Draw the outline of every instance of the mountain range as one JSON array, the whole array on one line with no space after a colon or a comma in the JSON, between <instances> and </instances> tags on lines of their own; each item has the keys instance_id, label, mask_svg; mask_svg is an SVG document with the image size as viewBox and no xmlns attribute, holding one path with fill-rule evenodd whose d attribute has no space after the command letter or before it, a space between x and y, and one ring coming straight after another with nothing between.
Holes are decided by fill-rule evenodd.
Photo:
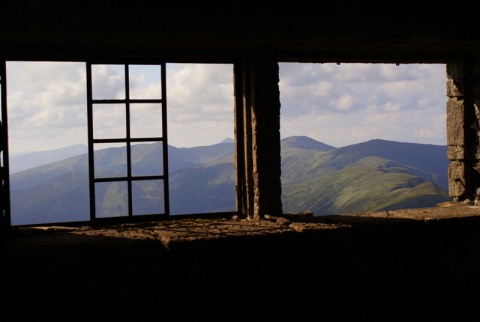
<instances>
[{"instance_id":1,"label":"mountain range","mask_svg":"<svg viewBox=\"0 0 480 322\"><path fill-rule=\"evenodd\" d=\"M40 151L25 153L14 155L11 154L9 160L9 169L11 174L46 164L64 159L72 156L84 154L88 152L88 147L83 144L76 144L62 148L50 150Z\"/></svg>"},{"instance_id":2,"label":"mountain range","mask_svg":"<svg viewBox=\"0 0 480 322\"><path fill-rule=\"evenodd\" d=\"M448 201L447 158L447 146L397 142L377 139L340 148L336 148L304 136L292 136L281 140L282 200L284 213L311 211L317 216L345 213L363 212L436 206L439 202ZM90 219L88 172L88 155L82 152L82 146L73 146L59 151L45 151L44 157L40 151L30 156L47 163L10 174L12 225L84 221ZM217 144L187 148L168 147L170 214L175 215L235 211L235 192L233 159L234 151L233 141L229 139ZM161 143L137 144L132 147L136 173L148 175L159 171L158 160L162 159ZM109 148L95 152L96 171L119 172L124 166L121 160L126 160L125 153L117 148ZM125 198L126 190L118 186L108 193L104 190L102 195L96 196L96 203L104 205L97 209L97 216L115 216L111 211L128 211L117 199ZM153 200L152 195L160 194L161 188L155 182L144 186L133 197L143 201L136 203L138 211L146 213L163 209L163 200ZM26 165L30 154L10 158L11 168L16 169Z\"/></svg>"}]
</instances>

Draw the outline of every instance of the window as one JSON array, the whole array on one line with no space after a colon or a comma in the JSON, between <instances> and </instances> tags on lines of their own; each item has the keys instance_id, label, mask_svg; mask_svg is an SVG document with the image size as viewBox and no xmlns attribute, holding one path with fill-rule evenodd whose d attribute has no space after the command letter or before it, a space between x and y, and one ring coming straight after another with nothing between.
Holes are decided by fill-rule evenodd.
<instances>
[{"instance_id":1,"label":"window","mask_svg":"<svg viewBox=\"0 0 480 322\"><path fill-rule=\"evenodd\" d=\"M80 222L84 221L151 217L235 211L235 195L233 171L233 65L177 64L110 64L102 62L43 62L7 61L4 80L8 77L8 94L3 96L8 101L10 192L12 225L27 225ZM168 80L169 107L167 123L167 81ZM168 138L176 145L169 145Z\"/></svg>"}]
</instances>

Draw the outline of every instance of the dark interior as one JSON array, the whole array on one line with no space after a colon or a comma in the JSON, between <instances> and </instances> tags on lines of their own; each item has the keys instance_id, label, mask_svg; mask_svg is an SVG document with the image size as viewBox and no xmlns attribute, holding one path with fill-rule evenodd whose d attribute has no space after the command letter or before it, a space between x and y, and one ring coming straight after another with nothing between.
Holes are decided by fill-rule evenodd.
<instances>
[{"instance_id":1,"label":"dark interior","mask_svg":"<svg viewBox=\"0 0 480 322\"><path fill-rule=\"evenodd\" d=\"M328 230L299 234L280 234L212 240L184 241L166 250L162 243L113 238L108 242L83 241L74 243L62 238L52 245L43 246L35 234L19 230L3 229L0 251L1 283L0 315L4 321L28 317L69 320L77 318L90 319L181 320L264 321L291 320L400 320L404 321L433 320L474 321L479 319L480 261L480 220L477 216L461 218L432 221L402 220L391 224L372 219L372 225L363 225L350 229ZM95 1L63 1L17 0L0 3L0 56L3 60L99 60L112 62L129 60L151 62L233 63L254 58L267 57L278 62L397 63L428 63L479 62L480 36L474 7L456 3L422 6L412 1L380 4L324 1L313 3L298 1L288 3L189 1L167 1L138 0L133 2ZM478 84L480 71L473 69L468 75ZM464 145L475 150L478 140L466 140Z\"/></svg>"}]
</instances>

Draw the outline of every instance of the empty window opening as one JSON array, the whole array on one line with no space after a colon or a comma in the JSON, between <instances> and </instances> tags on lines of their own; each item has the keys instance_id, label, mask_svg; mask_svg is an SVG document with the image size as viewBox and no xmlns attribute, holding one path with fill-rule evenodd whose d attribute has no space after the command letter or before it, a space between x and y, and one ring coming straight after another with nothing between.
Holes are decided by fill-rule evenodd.
<instances>
[{"instance_id":1,"label":"empty window opening","mask_svg":"<svg viewBox=\"0 0 480 322\"><path fill-rule=\"evenodd\" d=\"M11 225L21 225L90 220L89 213L87 139L87 105L85 63L73 62L7 62L6 70L7 80L7 102L8 114Z\"/></svg>"},{"instance_id":2,"label":"empty window opening","mask_svg":"<svg viewBox=\"0 0 480 322\"><path fill-rule=\"evenodd\" d=\"M446 66L439 64L322 64L280 63L282 165L282 204L285 213L311 211L316 215L326 215L427 207L449 200L448 195L446 129L446 98L445 94Z\"/></svg>"},{"instance_id":3,"label":"empty window opening","mask_svg":"<svg viewBox=\"0 0 480 322\"><path fill-rule=\"evenodd\" d=\"M235 193L233 155L233 67L228 64L165 64L166 93L162 94L161 65L101 65L92 65L91 113L92 155L94 160L95 194L90 196L89 183L88 94L86 62L7 62L6 69L8 111L11 225L27 225L91 220L93 206L96 218L167 213L171 215L235 212ZM445 66L430 64L393 65L387 64L304 64L280 63L282 163L282 200L284 212L312 211L317 215L422 207L448 200L447 187L446 127ZM168 174L162 164L164 142L168 143ZM386 151L381 155L359 155L379 146ZM167 115L162 115L163 105L168 96ZM169 208L164 199L166 186ZM411 158L404 148L416 155ZM378 192L364 187L378 187ZM405 158L399 161L398 152Z\"/></svg>"},{"instance_id":4,"label":"empty window opening","mask_svg":"<svg viewBox=\"0 0 480 322\"><path fill-rule=\"evenodd\" d=\"M95 218L161 215L184 215L235 211L235 199L233 155L233 66L226 64L171 64L161 65L109 64L89 64L82 62L33 62L7 61L6 66L8 112L11 226L88 221ZM168 163L161 162L165 153L164 144L168 144ZM161 79L162 67L165 71L166 81ZM94 171L89 172L89 157ZM167 93L161 92L165 84ZM87 71L90 65L90 79Z\"/></svg>"},{"instance_id":5,"label":"empty window opening","mask_svg":"<svg viewBox=\"0 0 480 322\"><path fill-rule=\"evenodd\" d=\"M168 95L169 178L170 184L170 215L178 215L208 213L235 212L236 198L234 172L234 119L233 64L168 64L167 73Z\"/></svg>"}]
</instances>

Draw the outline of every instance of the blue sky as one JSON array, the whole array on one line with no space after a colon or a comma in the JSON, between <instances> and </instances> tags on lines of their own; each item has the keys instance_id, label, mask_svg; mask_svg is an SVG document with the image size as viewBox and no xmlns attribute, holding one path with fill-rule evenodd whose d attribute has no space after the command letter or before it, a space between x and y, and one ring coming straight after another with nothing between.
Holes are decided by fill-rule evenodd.
<instances>
[{"instance_id":1,"label":"blue sky","mask_svg":"<svg viewBox=\"0 0 480 322\"><path fill-rule=\"evenodd\" d=\"M421 64L404 65L386 64L316 64L280 63L281 136L306 135L316 140L336 147L340 147L375 139L382 139L403 142L446 145L446 103L445 86L446 80L445 65ZM86 97L85 64L76 62L7 62L7 96L9 127L9 143L11 153L54 149L78 143L86 143ZM233 65L179 64L167 64L168 138L169 144L178 147L186 147L215 144L226 138L233 138ZM98 90L114 97L122 87L122 78L117 68L105 68L97 73L105 86ZM158 73L139 68L134 76L135 91L147 93L158 88ZM106 121L113 124L117 121L113 114ZM148 132L148 124L138 124L139 127Z\"/></svg>"}]
</instances>

